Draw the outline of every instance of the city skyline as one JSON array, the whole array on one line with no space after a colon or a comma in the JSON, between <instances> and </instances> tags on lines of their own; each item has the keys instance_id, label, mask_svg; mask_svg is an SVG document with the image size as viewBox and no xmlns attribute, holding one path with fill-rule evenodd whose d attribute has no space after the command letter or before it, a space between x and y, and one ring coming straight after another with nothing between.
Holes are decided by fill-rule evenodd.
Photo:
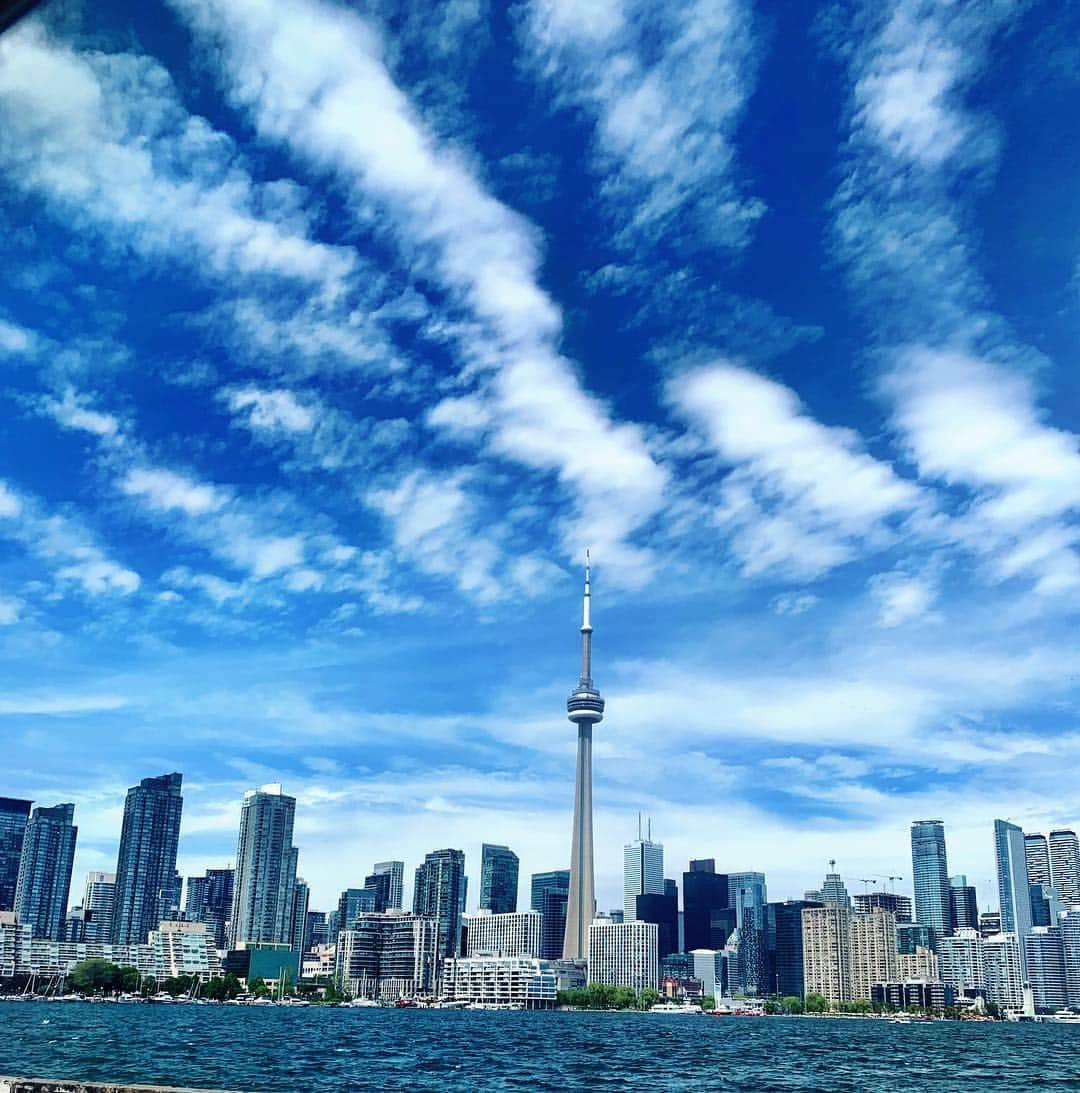
<instances>
[{"instance_id":1,"label":"city skyline","mask_svg":"<svg viewBox=\"0 0 1080 1093\"><path fill-rule=\"evenodd\" d=\"M11 283L0 307L0 667L6 766L0 793L46 808L73 802L79 828L72 891L90 871L113 872L125 791L147 776L185 772L178 869L190 877L234 859L238 802L250 787L281 782L297 800L296 842L315 905L330 906L342 857L371 868L373 846L413 867L435 846L461 847L475 864L484 840L512 846L524 875L565 868L575 744L562 717L583 550L591 546L602 597L607 731L597 733L593 792L598 906L620 906L620 847L639 810L653 815L672 863L713 853L727 870L765 872L771 893L799 895L837 858L846 877L910 873L910 819L944 816L951 862L987 901L996 873L988 823L1005 816L1027 832L1080 827L1065 771L1076 764L1080 392L1072 362L1080 216L1054 150L1080 140L1074 67L1046 45L1076 40L1080 15L1045 5L851 5L851 19L797 5L768 17L746 0L697 15L692 37L675 7L648 23L633 5L584 26L567 5L455 6L433 21L383 3L360 15L321 0L272 6L173 0L59 11L48 3L0 39L0 246ZM308 33L328 46L318 88L301 47ZM701 844L721 808L739 846ZM354 103L363 124L338 129L335 101ZM280 116L246 96L262 86Z\"/></svg>"}]
</instances>

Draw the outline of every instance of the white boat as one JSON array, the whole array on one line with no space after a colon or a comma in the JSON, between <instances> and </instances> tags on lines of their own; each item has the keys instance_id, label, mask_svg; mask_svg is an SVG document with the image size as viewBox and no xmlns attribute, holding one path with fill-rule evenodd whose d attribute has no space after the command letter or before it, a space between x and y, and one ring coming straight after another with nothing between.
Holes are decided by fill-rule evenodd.
<instances>
[{"instance_id":1,"label":"white boat","mask_svg":"<svg viewBox=\"0 0 1080 1093\"><path fill-rule=\"evenodd\" d=\"M684 1004L667 1001L669 1002L658 1003L652 1006L649 1012L685 1016L703 1016L704 1012L699 1005L688 1004Z\"/></svg>"},{"instance_id":2,"label":"white boat","mask_svg":"<svg viewBox=\"0 0 1080 1093\"><path fill-rule=\"evenodd\" d=\"M368 998L357 998L341 1004L343 1008L378 1008L380 1004L376 1001Z\"/></svg>"}]
</instances>

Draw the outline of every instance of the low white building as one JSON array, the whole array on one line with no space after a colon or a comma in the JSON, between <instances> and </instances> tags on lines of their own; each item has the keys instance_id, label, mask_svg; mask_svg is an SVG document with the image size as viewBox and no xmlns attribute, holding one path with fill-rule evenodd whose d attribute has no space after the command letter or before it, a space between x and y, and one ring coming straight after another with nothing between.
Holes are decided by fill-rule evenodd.
<instances>
[{"instance_id":1,"label":"low white building","mask_svg":"<svg viewBox=\"0 0 1080 1093\"><path fill-rule=\"evenodd\" d=\"M659 983L658 928L657 924L638 921L627 923L615 923L608 920L596 919L589 926L589 958L588 963L589 983L629 987L635 990L656 989Z\"/></svg>"},{"instance_id":2,"label":"low white building","mask_svg":"<svg viewBox=\"0 0 1080 1093\"><path fill-rule=\"evenodd\" d=\"M540 951L542 923L542 915L536 911L494 913L489 910L481 910L476 914L464 916L463 923L466 930L466 956L538 956Z\"/></svg>"},{"instance_id":3,"label":"low white building","mask_svg":"<svg viewBox=\"0 0 1080 1093\"><path fill-rule=\"evenodd\" d=\"M476 956L448 959L444 962L442 977L442 1000L496 1006L519 1007L529 1009L553 1008L557 1002L558 975L552 962L532 957Z\"/></svg>"}]
</instances>

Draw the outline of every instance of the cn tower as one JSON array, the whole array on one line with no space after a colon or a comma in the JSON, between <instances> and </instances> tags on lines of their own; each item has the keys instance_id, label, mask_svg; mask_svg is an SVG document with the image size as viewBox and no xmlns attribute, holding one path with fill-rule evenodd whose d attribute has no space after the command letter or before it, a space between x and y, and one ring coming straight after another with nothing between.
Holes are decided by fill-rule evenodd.
<instances>
[{"instance_id":1,"label":"cn tower","mask_svg":"<svg viewBox=\"0 0 1080 1093\"><path fill-rule=\"evenodd\" d=\"M592 727L602 720L605 704L591 677L591 648L592 630L590 612L590 559L587 551L581 632L582 644L581 675L577 686L567 700L567 717L578 726L578 742L570 875L563 957L567 960L584 960L588 958L588 930L595 911L592 806Z\"/></svg>"}]
</instances>

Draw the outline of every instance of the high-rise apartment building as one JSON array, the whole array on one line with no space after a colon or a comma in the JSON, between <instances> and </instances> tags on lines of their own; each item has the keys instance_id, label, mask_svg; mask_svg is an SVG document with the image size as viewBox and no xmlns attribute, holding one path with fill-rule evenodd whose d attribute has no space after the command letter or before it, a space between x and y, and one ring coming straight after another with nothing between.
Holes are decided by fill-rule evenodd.
<instances>
[{"instance_id":1,"label":"high-rise apartment building","mask_svg":"<svg viewBox=\"0 0 1080 1093\"><path fill-rule=\"evenodd\" d=\"M589 983L628 987L634 990L656 989L659 983L658 932L656 924L637 921L619 924L597 919L589 926Z\"/></svg>"},{"instance_id":2,"label":"high-rise apartment building","mask_svg":"<svg viewBox=\"0 0 1080 1093\"><path fill-rule=\"evenodd\" d=\"M806 994L821 994L833 1007L852 1000L851 935L850 923L851 913L847 906L837 901L830 901L819 907L807 907L802 912L804 983Z\"/></svg>"},{"instance_id":3,"label":"high-rise apartment building","mask_svg":"<svg viewBox=\"0 0 1080 1093\"><path fill-rule=\"evenodd\" d=\"M1016 825L1003 820L994 820L994 839L1002 934L1014 934L1017 940L1029 933L1032 927L1031 903L1028 879L1025 841L1022 829ZM1017 941L1018 957L1023 968L1025 955L1022 942Z\"/></svg>"},{"instance_id":4,"label":"high-rise apartment building","mask_svg":"<svg viewBox=\"0 0 1080 1093\"><path fill-rule=\"evenodd\" d=\"M623 922L635 921L637 896L649 894L664 895L663 845L651 840L651 822L649 833L643 835L640 815L638 816L638 838L624 846L624 889Z\"/></svg>"},{"instance_id":5,"label":"high-rise apartment building","mask_svg":"<svg viewBox=\"0 0 1080 1093\"><path fill-rule=\"evenodd\" d=\"M1000 911L984 911L979 913L978 920L978 931L983 938L992 936L1002 931L1002 921Z\"/></svg>"},{"instance_id":6,"label":"high-rise apartment building","mask_svg":"<svg viewBox=\"0 0 1080 1093\"><path fill-rule=\"evenodd\" d=\"M339 986L350 994L389 1002L419 996L429 996L435 991L438 962L437 951L438 926L432 919L396 912L390 913L361 913L349 929L341 931L337 938L336 975Z\"/></svg>"},{"instance_id":7,"label":"high-rise apartment building","mask_svg":"<svg viewBox=\"0 0 1080 1093\"><path fill-rule=\"evenodd\" d=\"M296 799L284 794L281 785L275 783L247 791L242 805L229 933L233 948L243 943L291 944L298 851L292 844Z\"/></svg>"},{"instance_id":8,"label":"high-rise apartment building","mask_svg":"<svg viewBox=\"0 0 1080 1093\"><path fill-rule=\"evenodd\" d=\"M950 892L952 929L977 929L979 916L975 886L968 885L966 875L960 874L949 878Z\"/></svg>"},{"instance_id":9,"label":"high-rise apartment building","mask_svg":"<svg viewBox=\"0 0 1080 1093\"><path fill-rule=\"evenodd\" d=\"M738 934L735 988L751 996L766 991L765 972L766 941L765 936L765 909L767 901L766 881L763 873L755 872L728 873L729 902L736 915L736 927Z\"/></svg>"},{"instance_id":10,"label":"high-rise apartment building","mask_svg":"<svg viewBox=\"0 0 1080 1093\"><path fill-rule=\"evenodd\" d=\"M316 945L327 944L327 913L315 910L309 910L306 916L305 933L303 944L303 952L311 952Z\"/></svg>"},{"instance_id":11,"label":"high-rise apartment building","mask_svg":"<svg viewBox=\"0 0 1080 1093\"><path fill-rule=\"evenodd\" d=\"M938 938L947 936L951 929L952 914L944 826L941 820L922 820L911 823L911 839L915 913L917 922L933 927Z\"/></svg>"},{"instance_id":12,"label":"high-rise apartment building","mask_svg":"<svg viewBox=\"0 0 1080 1093\"><path fill-rule=\"evenodd\" d=\"M108 942L111 936L115 895L115 874L98 871L92 871L87 874L83 903L83 936L87 942Z\"/></svg>"},{"instance_id":13,"label":"high-rise apartment building","mask_svg":"<svg viewBox=\"0 0 1080 1093\"><path fill-rule=\"evenodd\" d=\"M1080 1010L1080 907L1067 911L1059 917L1058 923L1061 933L1065 971L1067 1000L1069 1007L1075 1010Z\"/></svg>"},{"instance_id":14,"label":"high-rise apartment building","mask_svg":"<svg viewBox=\"0 0 1080 1093\"><path fill-rule=\"evenodd\" d=\"M484 955L509 957L524 956L537 957L541 943L541 913L533 911L497 913L482 909L478 914L464 916L466 947L465 955L469 957Z\"/></svg>"},{"instance_id":15,"label":"high-rise apartment building","mask_svg":"<svg viewBox=\"0 0 1080 1093\"><path fill-rule=\"evenodd\" d=\"M987 999L1001 1006L1019 1010L1023 1004L1023 990L1025 980L1023 950L1015 933L1007 932L987 938L983 941Z\"/></svg>"},{"instance_id":16,"label":"high-rise apartment building","mask_svg":"<svg viewBox=\"0 0 1080 1093\"><path fill-rule=\"evenodd\" d=\"M129 790L126 798L116 872L112 943L117 944L144 944L150 934L167 915L175 882L177 850L183 803L181 773L175 772L157 777L147 778Z\"/></svg>"},{"instance_id":17,"label":"high-rise apartment building","mask_svg":"<svg viewBox=\"0 0 1080 1093\"><path fill-rule=\"evenodd\" d=\"M15 912L18 922L30 925L33 937L60 941L64 940L72 867L78 829L73 824L74 804L68 803L50 807L40 807L33 809L25 831L15 897Z\"/></svg>"},{"instance_id":18,"label":"high-rise apartment building","mask_svg":"<svg viewBox=\"0 0 1080 1093\"><path fill-rule=\"evenodd\" d=\"M815 898L811 900L811 893L807 893L806 897L808 901L834 905L850 910L851 902L848 891L841 876L835 869L836 860L829 860L830 870L825 876L821 889L813 894Z\"/></svg>"},{"instance_id":19,"label":"high-rise apartment building","mask_svg":"<svg viewBox=\"0 0 1080 1093\"><path fill-rule=\"evenodd\" d=\"M437 955L440 959L459 955L462 909L465 887L465 856L462 850L444 849L427 854L423 864L416 869L412 913L434 919L437 925Z\"/></svg>"},{"instance_id":20,"label":"high-rise apartment building","mask_svg":"<svg viewBox=\"0 0 1080 1093\"><path fill-rule=\"evenodd\" d=\"M736 925L736 914L729 901L728 876L716 873L713 859L702 859L690 862L690 870L683 873L683 951L690 952L697 949L722 950Z\"/></svg>"},{"instance_id":21,"label":"high-rise apartment building","mask_svg":"<svg viewBox=\"0 0 1080 1093\"><path fill-rule=\"evenodd\" d=\"M1065 907L1080 906L1080 842L1075 831L1064 829L1050 831L1049 840L1049 849L1052 883Z\"/></svg>"},{"instance_id":22,"label":"high-rise apartment building","mask_svg":"<svg viewBox=\"0 0 1080 1093\"><path fill-rule=\"evenodd\" d=\"M1051 869L1048 844L1045 836L1037 833L1024 834L1025 858L1029 885L1051 884Z\"/></svg>"},{"instance_id":23,"label":"high-rise apartment building","mask_svg":"<svg viewBox=\"0 0 1080 1093\"><path fill-rule=\"evenodd\" d=\"M873 984L893 982L898 979L898 954L896 942L896 918L890 911L874 910L868 913L855 913L850 916L851 946L851 990L853 999L871 1001Z\"/></svg>"},{"instance_id":24,"label":"high-rise apartment building","mask_svg":"<svg viewBox=\"0 0 1080 1093\"><path fill-rule=\"evenodd\" d=\"M365 887L373 887L377 889L384 904L383 910L401 910L403 903L403 889L404 863L400 861L377 862L373 868L373 873L365 878Z\"/></svg>"},{"instance_id":25,"label":"high-rise apartment building","mask_svg":"<svg viewBox=\"0 0 1080 1093\"><path fill-rule=\"evenodd\" d=\"M570 875L569 870L554 870L531 875L530 908L542 915L542 927L540 957L547 960L558 960L562 958L566 929L565 924Z\"/></svg>"},{"instance_id":26,"label":"high-rise apartment building","mask_svg":"<svg viewBox=\"0 0 1080 1093\"><path fill-rule=\"evenodd\" d=\"M207 869L203 877L188 877L185 903L185 914L188 920L204 923L213 939L214 948L225 949L228 943L227 927L232 913L235 871L231 868Z\"/></svg>"},{"instance_id":27,"label":"high-rise apartment building","mask_svg":"<svg viewBox=\"0 0 1080 1093\"><path fill-rule=\"evenodd\" d=\"M1023 939L1028 980L1030 984L1036 1011L1040 1013L1051 1013L1065 1008L1068 1003L1068 997L1063 942L1060 929L1047 926L1036 926Z\"/></svg>"},{"instance_id":28,"label":"high-rise apartment building","mask_svg":"<svg viewBox=\"0 0 1080 1093\"><path fill-rule=\"evenodd\" d=\"M959 996L973 996L986 988L984 939L974 928L960 926L953 935L941 940L939 952L939 968L942 981L952 986Z\"/></svg>"},{"instance_id":29,"label":"high-rise apartment building","mask_svg":"<svg viewBox=\"0 0 1080 1093\"><path fill-rule=\"evenodd\" d=\"M13 910L24 836L32 805L32 801L0 797L0 912Z\"/></svg>"},{"instance_id":30,"label":"high-rise apartment building","mask_svg":"<svg viewBox=\"0 0 1080 1093\"><path fill-rule=\"evenodd\" d=\"M309 885L302 879L298 877L294 885L292 914L290 928L290 945L292 950L302 953L304 949L304 944L310 895Z\"/></svg>"},{"instance_id":31,"label":"high-rise apartment building","mask_svg":"<svg viewBox=\"0 0 1080 1093\"><path fill-rule=\"evenodd\" d=\"M883 910L894 914L898 923L913 922L913 908L911 898L904 894L886 891L875 891L853 895L854 910L859 913L868 913L874 910Z\"/></svg>"},{"instance_id":32,"label":"high-rise apartment building","mask_svg":"<svg viewBox=\"0 0 1080 1093\"><path fill-rule=\"evenodd\" d=\"M507 847L484 843L482 847L480 907L496 914L512 913L517 911L519 873L519 857Z\"/></svg>"}]
</instances>

